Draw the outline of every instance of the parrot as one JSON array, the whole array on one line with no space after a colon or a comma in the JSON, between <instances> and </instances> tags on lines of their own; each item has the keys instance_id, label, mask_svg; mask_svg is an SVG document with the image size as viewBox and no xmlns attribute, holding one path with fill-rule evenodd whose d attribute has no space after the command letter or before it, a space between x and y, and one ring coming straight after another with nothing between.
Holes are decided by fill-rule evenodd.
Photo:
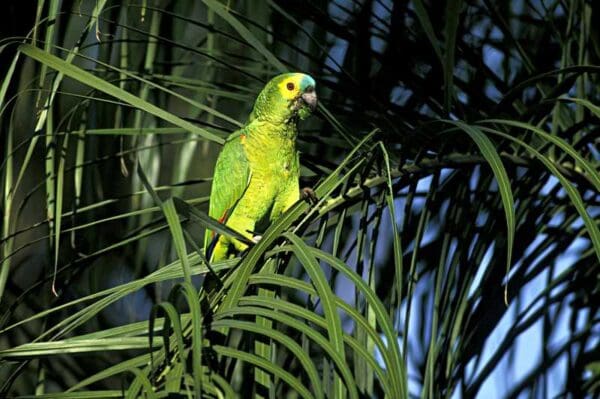
<instances>
[{"instance_id":1,"label":"parrot","mask_svg":"<svg viewBox=\"0 0 600 399\"><path fill-rule=\"evenodd\" d=\"M302 197L299 185L300 170L299 163L299 154L296 148L296 140L298 133L298 121L306 119L315 111L317 105L316 82L310 75L296 72L280 74L271 79L264 87L257 97L252 110L245 125L228 137L217 159L214 173L209 201L209 216L253 241L257 242L261 237L254 233L275 220ZM227 259L247 249L247 244L207 229L205 233L204 247L206 258L211 262ZM313 195L312 190L306 189L301 192L312 199Z\"/></svg>"}]
</instances>

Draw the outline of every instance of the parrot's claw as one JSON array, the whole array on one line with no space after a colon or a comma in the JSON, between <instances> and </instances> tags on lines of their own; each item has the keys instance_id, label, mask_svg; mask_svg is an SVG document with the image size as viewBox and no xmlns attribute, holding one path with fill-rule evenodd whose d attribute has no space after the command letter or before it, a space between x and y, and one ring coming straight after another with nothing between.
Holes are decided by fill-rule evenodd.
<instances>
[{"instance_id":1,"label":"parrot's claw","mask_svg":"<svg viewBox=\"0 0 600 399\"><path fill-rule=\"evenodd\" d=\"M309 204L314 205L318 202L318 198L313 189L309 187L305 187L301 189L301 199L307 201Z\"/></svg>"},{"instance_id":2,"label":"parrot's claw","mask_svg":"<svg viewBox=\"0 0 600 399\"><path fill-rule=\"evenodd\" d=\"M260 235L256 235L252 237L252 241L256 244L258 244L262 238L262 236Z\"/></svg>"}]
</instances>

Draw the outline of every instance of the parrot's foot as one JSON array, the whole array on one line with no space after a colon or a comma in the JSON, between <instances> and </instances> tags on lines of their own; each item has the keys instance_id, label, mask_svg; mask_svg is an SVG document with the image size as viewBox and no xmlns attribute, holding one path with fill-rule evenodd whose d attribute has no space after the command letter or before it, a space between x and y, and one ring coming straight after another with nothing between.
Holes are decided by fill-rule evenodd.
<instances>
[{"instance_id":1,"label":"parrot's foot","mask_svg":"<svg viewBox=\"0 0 600 399\"><path fill-rule=\"evenodd\" d=\"M307 201L309 204L314 205L318 202L318 198L315 193L313 189L309 187L305 187L300 190L301 191L300 195L301 199Z\"/></svg>"},{"instance_id":2,"label":"parrot's foot","mask_svg":"<svg viewBox=\"0 0 600 399\"><path fill-rule=\"evenodd\" d=\"M262 236L260 235L256 235L252 237L252 241L256 244L259 243L262 238Z\"/></svg>"}]
</instances>

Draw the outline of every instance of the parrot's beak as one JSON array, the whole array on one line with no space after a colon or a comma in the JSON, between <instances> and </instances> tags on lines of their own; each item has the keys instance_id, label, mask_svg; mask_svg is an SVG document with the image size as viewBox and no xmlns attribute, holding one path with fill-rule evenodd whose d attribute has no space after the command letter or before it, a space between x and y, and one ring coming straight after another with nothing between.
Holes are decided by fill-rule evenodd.
<instances>
[{"instance_id":1,"label":"parrot's beak","mask_svg":"<svg viewBox=\"0 0 600 399\"><path fill-rule=\"evenodd\" d=\"M301 96L302 99L305 104L309 107L311 111L315 110L317 106L317 96L315 91L313 87L309 87Z\"/></svg>"}]
</instances>

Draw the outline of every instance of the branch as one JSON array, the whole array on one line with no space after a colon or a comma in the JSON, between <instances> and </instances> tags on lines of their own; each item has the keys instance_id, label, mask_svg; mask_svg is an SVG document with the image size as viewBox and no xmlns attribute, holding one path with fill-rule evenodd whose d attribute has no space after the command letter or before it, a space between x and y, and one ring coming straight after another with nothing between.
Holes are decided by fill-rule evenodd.
<instances>
[{"instance_id":1,"label":"branch","mask_svg":"<svg viewBox=\"0 0 600 399\"><path fill-rule=\"evenodd\" d=\"M441 169L448 168L458 169L475 165L488 164L483 156L470 154L452 154L441 158L424 159L416 163L406 164L399 168L392 171L392 179L400 178L409 176L421 178ZM344 203L354 199L360 198L366 189L375 187L386 184L387 177L378 175L367 179L360 184L352 187L342 194L326 202L319 211L319 215L323 215ZM576 183L589 190L596 191L594 186L590 179L586 175L579 172L566 163L560 164L555 163L555 165L560 172L571 181ZM521 157L503 152L499 154L504 162L514 165L532 169L542 167L536 159ZM399 186L404 187L408 185L409 180Z\"/></svg>"}]
</instances>

